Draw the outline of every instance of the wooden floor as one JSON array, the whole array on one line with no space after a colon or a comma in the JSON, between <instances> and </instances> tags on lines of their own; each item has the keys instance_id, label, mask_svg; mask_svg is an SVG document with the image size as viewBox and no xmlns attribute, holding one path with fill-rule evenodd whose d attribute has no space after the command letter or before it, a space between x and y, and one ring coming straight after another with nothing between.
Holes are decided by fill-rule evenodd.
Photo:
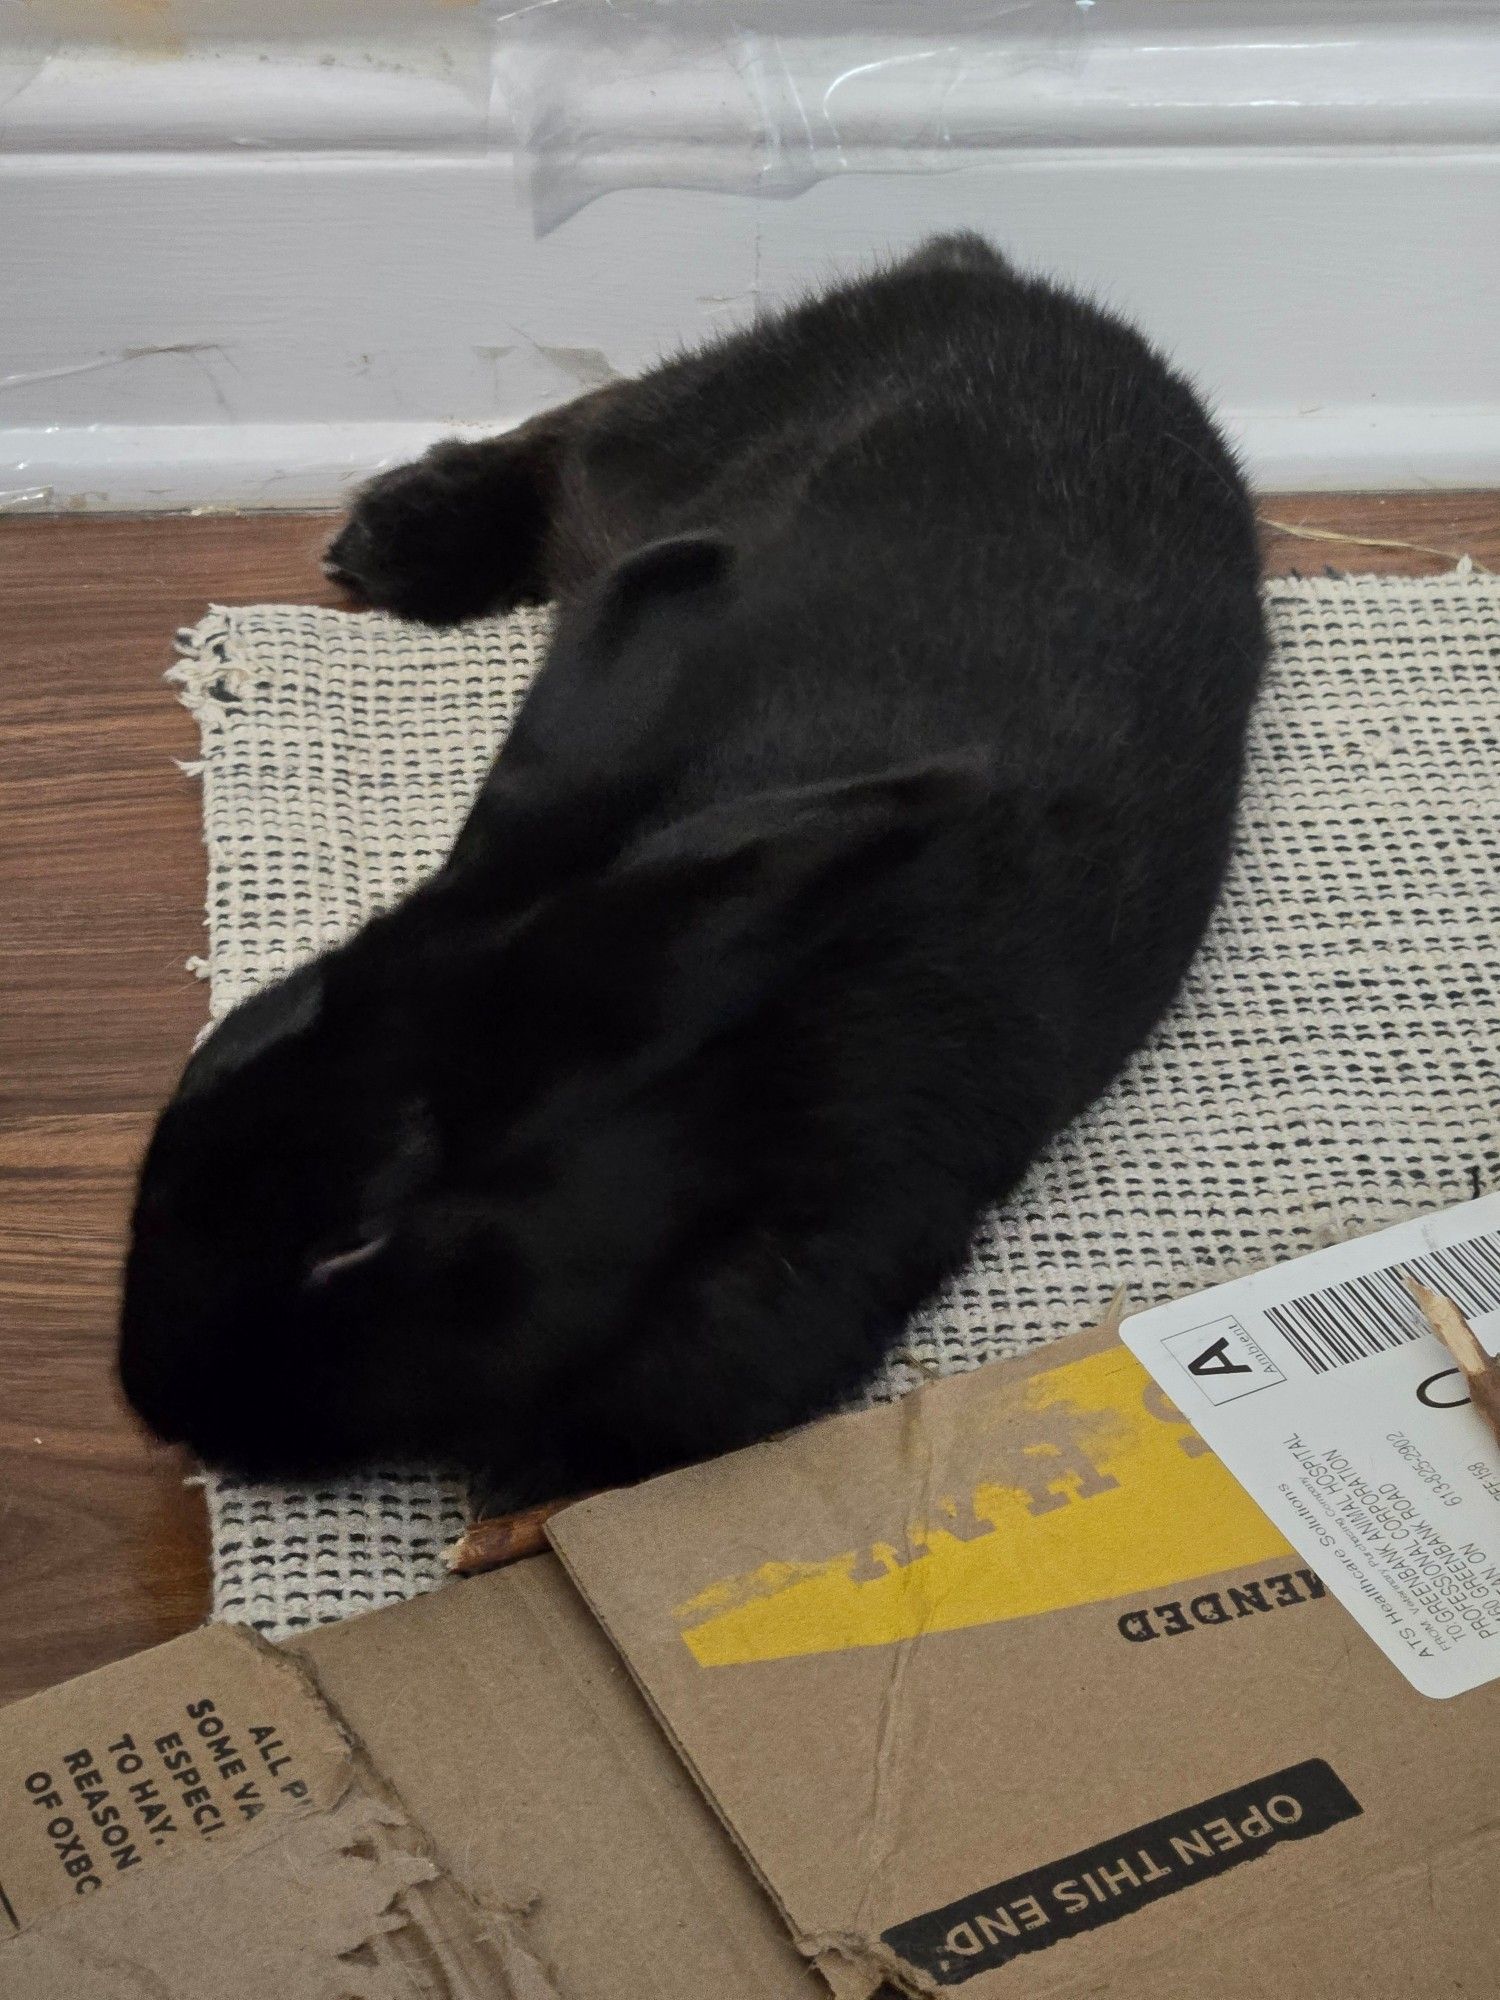
<instances>
[{"instance_id":1,"label":"wooden floor","mask_svg":"<svg viewBox=\"0 0 1500 2000\"><path fill-rule=\"evenodd\" d=\"M0 888L4 950L0 1016L0 1701L181 1632L206 1612L208 1576L201 1496L182 1482L191 1468L138 1436L117 1398L111 1370L116 1283L132 1170L152 1118L205 1014L205 992L182 968L202 944L202 865L198 789L171 761L196 755L195 729L162 680L176 627L195 621L210 600L336 602L315 560L328 523L315 517L0 519ZM1263 512L1280 522L1436 549L1440 555L1267 533L1273 568L1432 571L1462 553L1500 569L1500 495L1268 499Z\"/></svg>"}]
</instances>

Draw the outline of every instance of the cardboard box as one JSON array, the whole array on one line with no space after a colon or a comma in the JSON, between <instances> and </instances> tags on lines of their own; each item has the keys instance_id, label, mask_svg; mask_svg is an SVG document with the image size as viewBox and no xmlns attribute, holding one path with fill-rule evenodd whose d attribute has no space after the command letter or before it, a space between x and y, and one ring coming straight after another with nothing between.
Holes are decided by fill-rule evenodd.
<instances>
[{"instance_id":1,"label":"cardboard box","mask_svg":"<svg viewBox=\"0 0 1500 2000\"><path fill-rule=\"evenodd\" d=\"M1333 1600L1119 1345L1101 1333L924 1389L911 1398L573 1508L555 1521L551 1556L273 1649L226 1627L198 1633L0 1714L0 1990L8 2000L347 2000L508 1995L511 2000L812 2000L965 1987L968 1995L1333 2000L1495 1993L1488 1917L1500 1882L1500 1827L1491 1796L1500 1694L1494 1684L1440 1704L1417 1694Z\"/></svg>"}]
</instances>

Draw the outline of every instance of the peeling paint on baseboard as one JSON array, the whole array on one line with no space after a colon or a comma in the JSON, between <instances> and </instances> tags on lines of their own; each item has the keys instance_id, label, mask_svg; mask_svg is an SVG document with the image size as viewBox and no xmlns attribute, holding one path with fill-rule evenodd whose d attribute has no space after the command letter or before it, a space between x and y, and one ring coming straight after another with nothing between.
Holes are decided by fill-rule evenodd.
<instances>
[{"instance_id":1,"label":"peeling paint on baseboard","mask_svg":"<svg viewBox=\"0 0 1500 2000\"><path fill-rule=\"evenodd\" d=\"M590 390L621 379L621 371L614 366L600 348L591 346L548 345L540 343L533 343L537 353L550 362L581 389Z\"/></svg>"}]
</instances>

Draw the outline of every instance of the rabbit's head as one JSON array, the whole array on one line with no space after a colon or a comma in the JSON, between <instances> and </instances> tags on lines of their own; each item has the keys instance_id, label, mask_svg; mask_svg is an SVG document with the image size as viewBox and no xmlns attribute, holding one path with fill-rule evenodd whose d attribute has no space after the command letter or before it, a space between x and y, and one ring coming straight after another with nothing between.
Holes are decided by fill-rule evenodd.
<instances>
[{"instance_id":1,"label":"rabbit's head","mask_svg":"<svg viewBox=\"0 0 1500 2000\"><path fill-rule=\"evenodd\" d=\"M250 1474L299 1474L393 1458L543 1462L578 1382L642 1329L663 1275L688 1268L734 1220L756 1173L757 1118L790 1093L816 1095L816 1050L785 1046L777 1003L805 976L838 976L849 951L843 916L863 885L890 875L973 802L981 781L970 767L937 764L866 780L761 796L690 816L646 836L594 875L561 887L521 914L488 913L471 880L445 872L355 937L239 1006L190 1060L141 1167L125 1283L119 1369L129 1401L157 1433Z\"/></svg>"}]
</instances>

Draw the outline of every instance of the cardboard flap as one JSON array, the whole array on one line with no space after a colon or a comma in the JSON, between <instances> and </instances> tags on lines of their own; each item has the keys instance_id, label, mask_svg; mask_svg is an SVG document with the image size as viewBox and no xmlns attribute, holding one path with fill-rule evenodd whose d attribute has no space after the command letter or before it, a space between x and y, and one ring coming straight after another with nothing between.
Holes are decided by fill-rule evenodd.
<instances>
[{"instance_id":1,"label":"cardboard flap","mask_svg":"<svg viewBox=\"0 0 1500 2000\"><path fill-rule=\"evenodd\" d=\"M476 2000L499 1991L505 1954L490 1936L488 1920L443 1875L421 1830L379 1779L294 1662L238 1628L213 1627L0 1712L0 1902L9 1932L0 1942L0 1988L32 2000L116 2000L137 1992L154 2000L329 2000L405 2000L433 1992L428 1968L440 1966L450 2000Z\"/></svg>"},{"instance_id":2,"label":"cardboard flap","mask_svg":"<svg viewBox=\"0 0 1500 2000\"><path fill-rule=\"evenodd\" d=\"M12 1929L27 1929L44 1917L186 1852L194 1853L263 1822L259 1831L292 1814L334 1808L352 1784L353 1754L346 1738L292 1661L241 1628L214 1626L0 1711L0 1880Z\"/></svg>"},{"instance_id":3,"label":"cardboard flap","mask_svg":"<svg viewBox=\"0 0 1500 2000\"><path fill-rule=\"evenodd\" d=\"M1491 1730L1500 1711L1494 1687L1438 1709L1403 1683L1111 1334L1103 1331L926 1388L901 1404L824 1423L759 1448L573 1507L551 1523L554 1545L805 1950L854 1969L867 1992L885 1978L913 1992L970 1982L973 1995L1107 1989L1114 1995L1161 1990L1129 1969L1151 1959L1163 1978L1265 1908L1312 1910L1393 1873L1424 1843L1476 1838L1491 1810L1458 1707ZM1431 1959L1435 1919L1417 1912L1398 1957L1384 1956L1381 1977ZM1350 1940L1340 1935L1326 1962L1335 1986L1350 1967Z\"/></svg>"},{"instance_id":4,"label":"cardboard flap","mask_svg":"<svg viewBox=\"0 0 1500 2000\"><path fill-rule=\"evenodd\" d=\"M425 1828L450 1876L487 1909L506 1912L563 2000L825 2000L826 1994L651 1717L634 1683L554 1559L542 1558L307 1636L297 1646L343 1719L379 1758L381 1770Z\"/></svg>"}]
</instances>

